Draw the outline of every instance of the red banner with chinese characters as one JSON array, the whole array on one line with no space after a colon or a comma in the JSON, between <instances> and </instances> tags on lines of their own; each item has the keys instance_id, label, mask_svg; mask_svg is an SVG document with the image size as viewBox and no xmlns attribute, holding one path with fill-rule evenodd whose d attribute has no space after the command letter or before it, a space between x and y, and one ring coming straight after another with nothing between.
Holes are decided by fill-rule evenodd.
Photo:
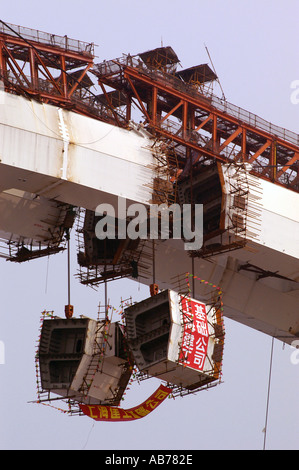
<instances>
[{"instance_id":1,"label":"red banner with chinese characters","mask_svg":"<svg viewBox=\"0 0 299 470\"><path fill-rule=\"evenodd\" d=\"M161 384L157 390L144 402L140 405L126 410L121 408L109 406L101 405L87 405L79 404L80 408L83 413L97 421L108 421L112 422L121 421L130 421L142 418L146 416L156 408L168 397L172 390L169 388Z\"/></svg>"},{"instance_id":2,"label":"red banner with chinese characters","mask_svg":"<svg viewBox=\"0 0 299 470\"><path fill-rule=\"evenodd\" d=\"M179 362L187 366L202 372L207 353L208 341L209 337L207 317L206 308L205 304L195 300L186 298L181 296L183 319L183 338L179 358Z\"/></svg>"}]
</instances>

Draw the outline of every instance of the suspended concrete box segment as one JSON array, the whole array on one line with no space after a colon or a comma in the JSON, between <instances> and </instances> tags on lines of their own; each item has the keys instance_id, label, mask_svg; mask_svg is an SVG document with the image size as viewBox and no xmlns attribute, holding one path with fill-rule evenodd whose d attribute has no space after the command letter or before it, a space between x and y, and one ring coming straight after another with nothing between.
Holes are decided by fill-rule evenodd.
<instances>
[{"instance_id":1,"label":"suspended concrete box segment","mask_svg":"<svg viewBox=\"0 0 299 470\"><path fill-rule=\"evenodd\" d=\"M62 319L57 317L50 320L44 320L41 333L39 352L39 363L41 383L43 391L51 392L64 398L87 404L107 404L117 406L131 376L131 368L124 344L124 336L120 324L94 320L84 317L80 318Z\"/></svg>"},{"instance_id":2,"label":"suspended concrete box segment","mask_svg":"<svg viewBox=\"0 0 299 470\"><path fill-rule=\"evenodd\" d=\"M118 238L106 238L102 240L97 237L95 231L97 222L100 222L101 217L96 215L94 211L86 210L85 213L83 229L84 247L84 252L79 250L78 257L78 261L81 266L102 265L109 264L116 264L118 259L117 256L121 242Z\"/></svg>"},{"instance_id":3,"label":"suspended concrete box segment","mask_svg":"<svg viewBox=\"0 0 299 470\"><path fill-rule=\"evenodd\" d=\"M260 203L261 191L258 179L249 174L249 164L242 163L233 165L217 163L201 169L194 173L192 180L185 178L178 182L177 189L178 199L181 206L185 204L203 204L203 245L201 249L193 252L193 256L203 257L243 248L249 240L255 240L259 231L262 207Z\"/></svg>"},{"instance_id":4,"label":"suspended concrete box segment","mask_svg":"<svg viewBox=\"0 0 299 470\"><path fill-rule=\"evenodd\" d=\"M132 240L128 237L122 238L118 236L119 218L113 218L112 222L115 233L115 238L107 237L103 239L98 238L96 232L97 223L105 216L97 215L93 210L86 210L84 216L84 220L78 232L78 243L79 249L77 258L80 269L79 277L82 284L97 284L106 280L114 279L120 277L132 276L134 278L138 277L138 260L140 256L141 247L139 238Z\"/></svg>"},{"instance_id":5,"label":"suspended concrete box segment","mask_svg":"<svg viewBox=\"0 0 299 470\"><path fill-rule=\"evenodd\" d=\"M152 377L156 377L182 389L194 391L219 379L221 368L224 332L219 314L214 307L181 295L171 290L165 290L158 294L125 309L128 342L136 364L141 372Z\"/></svg>"},{"instance_id":6,"label":"suspended concrete box segment","mask_svg":"<svg viewBox=\"0 0 299 470\"><path fill-rule=\"evenodd\" d=\"M219 172L216 164L213 166L209 166L199 172L198 174L194 175L191 182L189 177L184 180L179 182L177 186L178 199L181 206L185 204L203 204L203 235L205 238L209 238L224 229L221 217L223 202L223 195Z\"/></svg>"}]
</instances>

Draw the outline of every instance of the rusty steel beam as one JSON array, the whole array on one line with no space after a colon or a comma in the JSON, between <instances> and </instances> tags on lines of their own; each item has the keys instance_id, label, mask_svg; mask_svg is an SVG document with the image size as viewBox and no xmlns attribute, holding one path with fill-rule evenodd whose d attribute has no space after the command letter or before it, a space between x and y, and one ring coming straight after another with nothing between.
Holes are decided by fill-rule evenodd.
<instances>
[{"instance_id":1,"label":"rusty steel beam","mask_svg":"<svg viewBox=\"0 0 299 470\"><path fill-rule=\"evenodd\" d=\"M56 45L46 44L32 40L28 41L28 40L13 36L0 32L0 40L7 44L14 46L20 46L24 48L32 47L36 50L40 51L46 55L44 56L49 58L52 54L59 56L62 55L67 58L67 59L85 63L88 62L93 63L93 55L86 53L72 51L69 49L64 49Z\"/></svg>"},{"instance_id":2,"label":"rusty steel beam","mask_svg":"<svg viewBox=\"0 0 299 470\"><path fill-rule=\"evenodd\" d=\"M223 142L219 148L219 152L220 152L230 143L243 132L242 128L240 127L238 127L235 132L234 132Z\"/></svg>"},{"instance_id":3,"label":"rusty steel beam","mask_svg":"<svg viewBox=\"0 0 299 470\"><path fill-rule=\"evenodd\" d=\"M145 107L144 106L143 102L138 93L130 77L125 75L126 80L127 79L134 94L134 95L137 99L141 109L146 117L149 123L150 122L152 121Z\"/></svg>"},{"instance_id":4,"label":"rusty steel beam","mask_svg":"<svg viewBox=\"0 0 299 470\"><path fill-rule=\"evenodd\" d=\"M271 127L258 126L253 120L239 117L236 112L239 108L222 107L193 86L182 81L174 75L140 64L130 56L132 60L117 59L109 62L108 68L94 66L92 53L80 49L82 43L74 41L69 48L67 42L59 44L61 38L48 44L43 37L36 36L29 40L6 24L6 32L0 31L0 75L7 91L25 94L45 102L55 104L122 127L127 127L131 118L132 104L136 104L144 115L149 129L156 137L161 136L180 147L183 158L187 159L191 150L197 152L197 157L192 159L194 165L203 157L222 162L244 161L252 164L252 172L263 178L298 191L299 155L299 140L284 133L271 134ZM106 111L101 114L101 109L92 109L77 91L86 87L84 79L90 68L97 77L107 102ZM124 116L115 108L106 91L104 84L122 92L126 98L126 108ZM68 78L68 70L82 67L78 76ZM30 77L26 76L24 72L26 63L30 72ZM59 77L53 76L53 69L59 72ZM46 85L40 85L41 77ZM93 95L93 103L98 102ZM171 122L170 117L177 121Z\"/></svg>"},{"instance_id":5,"label":"rusty steel beam","mask_svg":"<svg viewBox=\"0 0 299 470\"><path fill-rule=\"evenodd\" d=\"M117 113L116 114L115 109L111 101L110 97L109 97L105 88L103 84L100 84L102 90L107 101L108 105L112 112L116 122L119 127L120 125L120 124Z\"/></svg>"},{"instance_id":6,"label":"rusty steel beam","mask_svg":"<svg viewBox=\"0 0 299 470\"><path fill-rule=\"evenodd\" d=\"M170 116L180 107L185 104L184 103L181 99L180 102L175 106L161 119L160 120L160 124Z\"/></svg>"},{"instance_id":7,"label":"rusty steel beam","mask_svg":"<svg viewBox=\"0 0 299 470\"><path fill-rule=\"evenodd\" d=\"M78 87L83 79L86 75L88 71L91 67L94 64L90 63L89 62L78 78L71 89L68 94L68 97L71 97ZM64 73L63 75L65 76L66 74Z\"/></svg>"},{"instance_id":8,"label":"rusty steel beam","mask_svg":"<svg viewBox=\"0 0 299 470\"><path fill-rule=\"evenodd\" d=\"M141 108L144 113L149 124L156 134L166 137L188 148L192 148L202 154L220 161L229 161L219 154L231 144L236 144L241 147L237 157L252 164L258 165L254 173L258 174L261 178L268 179L275 183L285 186L286 184L278 179L288 170L299 171L295 165L299 160L299 146L241 120L227 112L222 111L211 105L206 97L200 96L196 97L174 87L171 80L167 81L167 76L163 84L161 76L155 78L154 74L148 75L131 66L119 64L123 71L123 91L130 89L138 101ZM172 133L163 126L172 114L182 106L181 132ZM212 151L204 148L191 140L190 133L206 130L211 136ZM164 99L169 103L170 110L160 119L157 114L159 94L163 94ZM194 109L207 116L196 126L194 118ZM145 97L141 98L139 90L148 90L147 95L151 96L151 107ZM277 149L278 145L284 150L285 154L294 153L292 157L280 155ZM234 129L231 133L225 132L221 126ZM258 158L262 156L268 160L268 164ZM285 158L290 158L288 163L282 163ZM110 85L113 85L113 80L110 75ZM269 148L269 155L264 153ZM220 138L225 139L221 144ZM121 81L117 79L118 86ZM255 143L251 142L254 137ZM259 167L264 168L261 172ZM176 101L175 105L170 104Z\"/></svg>"},{"instance_id":9,"label":"rusty steel beam","mask_svg":"<svg viewBox=\"0 0 299 470\"><path fill-rule=\"evenodd\" d=\"M94 118L97 118L93 110L89 111L85 103L79 103L77 99L72 101L73 95L82 85L82 81L93 64L93 54L83 51L77 51L67 47L67 43L65 48L61 47L57 44L48 44L37 40L24 38L17 32L13 33L13 28L6 24L8 31L12 29L12 34L0 32L0 78L3 80L6 91L20 93L46 103L50 103L64 107L71 108ZM68 81L69 70L74 67L79 68L84 67L77 80L71 77L70 84ZM56 70L59 75L58 77L53 77L53 70ZM24 71L27 64L26 72L27 76Z\"/></svg>"}]
</instances>

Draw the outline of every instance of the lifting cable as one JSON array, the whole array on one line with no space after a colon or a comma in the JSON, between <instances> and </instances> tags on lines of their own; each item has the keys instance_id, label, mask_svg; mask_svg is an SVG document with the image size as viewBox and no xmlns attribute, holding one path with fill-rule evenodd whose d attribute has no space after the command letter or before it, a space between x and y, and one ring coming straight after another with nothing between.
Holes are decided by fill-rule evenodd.
<instances>
[{"instance_id":1,"label":"lifting cable","mask_svg":"<svg viewBox=\"0 0 299 470\"><path fill-rule=\"evenodd\" d=\"M49 262L50 254L48 254L47 261L46 273L45 288L45 294L47 294L48 282L49 266Z\"/></svg>"},{"instance_id":2,"label":"lifting cable","mask_svg":"<svg viewBox=\"0 0 299 470\"><path fill-rule=\"evenodd\" d=\"M153 284L155 284L155 241L153 238L152 243L152 252L153 268Z\"/></svg>"},{"instance_id":3,"label":"lifting cable","mask_svg":"<svg viewBox=\"0 0 299 470\"><path fill-rule=\"evenodd\" d=\"M70 251L70 230L66 229L67 250L67 294L68 302L66 306L65 304L65 315L67 319L71 318L73 314L73 305L71 305L70 300Z\"/></svg>"},{"instance_id":4,"label":"lifting cable","mask_svg":"<svg viewBox=\"0 0 299 470\"><path fill-rule=\"evenodd\" d=\"M108 301L107 284L107 280L105 277L104 284L105 301L105 322L108 323L109 317L108 312L109 308Z\"/></svg>"},{"instance_id":5,"label":"lifting cable","mask_svg":"<svg viewBox=\"0 0 299 470\"><path fill-rule=\"evenodd\" d=\"M70 235L68 230L67 243L67 268L68 286L68 305L70 305Z\"/></svg>"},{"instance_id":6,"label":"lifting cable","mask_svg":"<svg viewBox=\"0 0 299 470\"><path fill-rule=\"evenodd\" d=\"M207 54L209 58L214 72L217 78L218 79L216 79L219 84L222 94L222 98L225 102L226 100L226 99L221 83L219 78L216 72L216 70L213 63L211 56L208 49L206 45L204 44Z\"/></svg>"},{"instance_id":7,"label":"lifting cable","mask_svg":"<svg viewBox=\"0 0 299 470\"><path fill-rule=\"evenodd\" d=\"M274 337L272 337L271 351L270 360L269 374L268 385L267 400L266 409L266 413L264 431L264 437L263 450L265 450L266 442L267 427L268 421L269 400L270 396L270 391L271 379L272 369L273 355Z\"/></svg>"},{"instance_id":8,"label":"lifting cable","mask_svg":"<svg viewBox=\"0 0 299 470\"><path fill-rule=\"evenodd\" d=\"M150 286L150 295L152 296L157 295L159 291L159 287L156 283L156 273L155 254L155 239L152 239L152 263L153 261L152 268L152 283Z\"/></svg>"}]
</instances>

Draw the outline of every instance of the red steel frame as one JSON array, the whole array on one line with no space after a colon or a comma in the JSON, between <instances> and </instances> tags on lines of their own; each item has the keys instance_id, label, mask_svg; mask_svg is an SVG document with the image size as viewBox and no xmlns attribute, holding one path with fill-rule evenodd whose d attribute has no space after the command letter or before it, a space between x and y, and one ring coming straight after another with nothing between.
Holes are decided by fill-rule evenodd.
<instances>
[{"instance_id":1,"label":"red steel frame","mask_svg":"<svg viewBox=\"0 0 299 470\"><path fill-rule=\"evenodd\" d=\"M252 165L251 171L260 177L293 190L299 192L299 135L274 126L273 131L269 123L263 128L237 115L235 111L241 109L225 102L215 101L212 95L206 95L193 85L185 83L173 74L149 66L136 57L126 56L122 58L100 64L94 64L93 46L86 50L86 44L78 41L63 46L59 40L63 37L48 35L45 39L54 37L53 44L39 38L38 33L30 40L15 31L6 24L6 29L0 30L0 77L4 83L5 91L21 94L40 101L57 105L123 127L130 127L132 105L137 105L144 117L147 128L153 135L165 141L169 148L177 152L181 169L191 162L190 167L195 168L218 161L223 163L246 162ZM88 72L92 72L97 78L105 100L100 106L96 96L89 91ZM120 92L123 98L117 105L112 97L114 92ZM105 89L107 85L112 88L112 92Z\"/></svg>"},{"instance_id":2,"label":"red steel frame","mask_svg":"<svg viewBox=\"0 0 299 470\"><path fill-rule=\"evenodd\" d=\"M193 151L192 166L217 160L223 163L246 162L252 165L252 172L260 177L298 192L299 188L299 136L276 126L273 131L265 130L251 124L237 117L229 111L218 109L211 98L195 90L194 86L184 86L176 77L165 74L163 78L160 71L146 70L146 66L135 65L128 65L122 60L111 61L115 66L106 67L105 71L100 63L94 70L103 89L106 85L127 94L128 100L126 111L127 120L131 115L131 107L134 102L142 112L149 130L155 135L174 143L185 154L182 160L182 168ZM202 145L202 141L199 137L204 135L209 145ZM169 122L173 116L176 120L176 126ZM111 73L116 65L118 71ZM280 132L280 136L275 133L277 128ZM267 123L270 130L272 124Z\"/></svg>"},{"instance_id":3,"label":"red steel frame","mask_svg":"<svg viewBox=\"0 0 299 470\"><path fill-rule=\"evenodd\" d=\"M4 23L5 27L0 30L0 77L4 84L5 91L20 94L44 102L71 109L94 117L94 112L90 112L85 102L79 98L81 93L89 90L84 84L87 79L87 72L92 67L94 58L93 51L93 45L73 40L69 45L66 38L52 35L46 35L53 39L53 45L40 38L42 33L36 32L36 38L33 30L23 29L33 32L33 38L28 39L17 32L13 33L20 28L13 25L8 25ZM79 68L79 74L74 77L72 71ZM87 51L84 45L90 46Z\"/></svg>"}]
</instances>

